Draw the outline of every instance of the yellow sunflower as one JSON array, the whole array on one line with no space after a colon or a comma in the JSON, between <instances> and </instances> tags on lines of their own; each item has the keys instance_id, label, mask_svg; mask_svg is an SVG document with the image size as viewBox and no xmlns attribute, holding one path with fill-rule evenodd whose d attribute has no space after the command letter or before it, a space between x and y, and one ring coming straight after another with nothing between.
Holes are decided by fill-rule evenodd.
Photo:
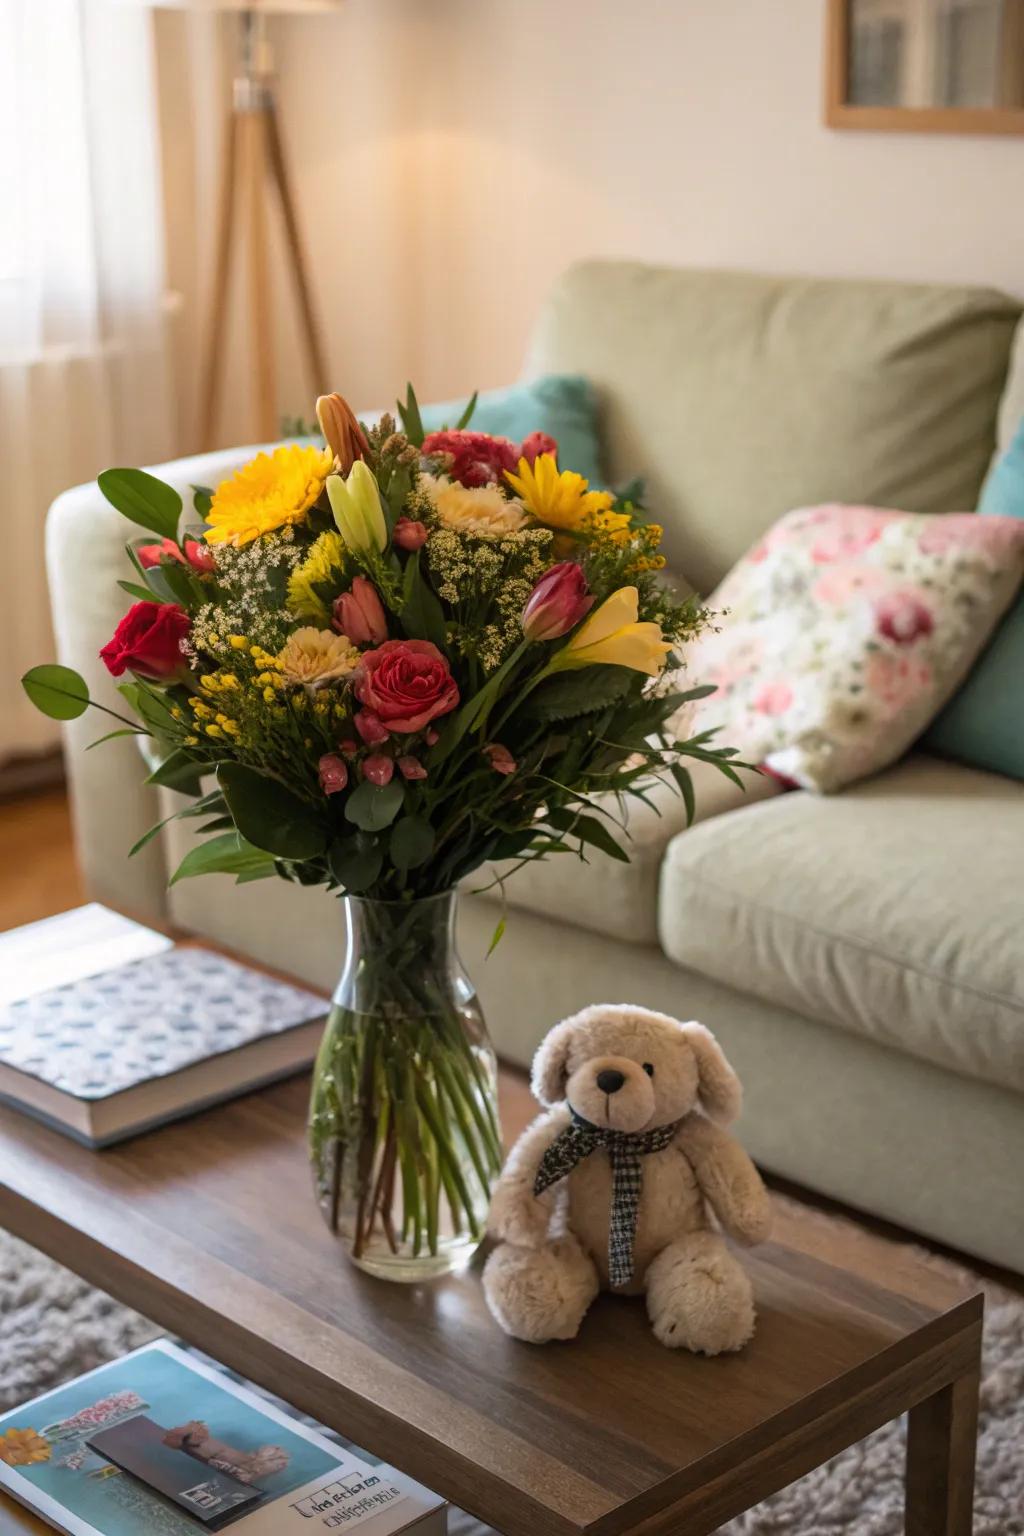
<instances>
[{"instance_id":1,"label":"yellow sunflower","mask_svg":"<svg viewBox=\"0 0 1024 1536\"><path fill-rule=\"evenodd\" d=\"M519 460L517 475L507 470L504 475L529 513L546 526L567 532L581 532L587 524L611 534L629 527L627 515L610 512L615 497L604 491L591 491L587 479L574 471L559 471L554 454L546 453L537 456L532 465L524 457Z\"/></svg>"},{"instance_id":2,"label":"yellow sunflower","mask_svg":"<svg viewBox=\"0 0 1024 1536\"><path fill-rule=\"evenodd\" d=\"M48 1462L51 1457L51 1448L49 1442L34 1430L13 1428L0 1435L0 1461L11 1466L24 1466Z\"/></svg>"},{"instance_id":3,"label":"yellow sunflower","mask_svg":"<svg viewBox=\"0 0 1024 1536\"><path fill-rule=\"evenodd\" d=\"M205 539L212 544L223 543L240 546L283 527L303 522L323 490L327 476L333 472L333 454L330 450L293 444L278 448L271 454L261 452L231 478L221 483L212 499Z\"/></svg>"}]
</instances>

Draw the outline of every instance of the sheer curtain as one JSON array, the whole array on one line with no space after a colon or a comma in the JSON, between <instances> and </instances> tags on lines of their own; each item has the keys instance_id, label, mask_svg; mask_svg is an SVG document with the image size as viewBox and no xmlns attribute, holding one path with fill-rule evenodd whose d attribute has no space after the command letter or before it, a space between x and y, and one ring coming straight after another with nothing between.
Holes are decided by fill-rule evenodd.
<instances>
[{"instance_id":1,"label":"sheer curtain","mask_svg":"<svg viewBox=\"0 0 1024 1536\"><path fill-rule=\"evenodd\" d=\"M47 506L57 493L115 463L147 463L172 455L174 421L168 360L156 92L150 16L146 11L104 0L0 0L0 524L4 531L0 571L0 759L53 745L57 731L25 701L17 679L31 664L50 658L52 646L43 560L43 525Z\"/></svg>"}]
</instances>

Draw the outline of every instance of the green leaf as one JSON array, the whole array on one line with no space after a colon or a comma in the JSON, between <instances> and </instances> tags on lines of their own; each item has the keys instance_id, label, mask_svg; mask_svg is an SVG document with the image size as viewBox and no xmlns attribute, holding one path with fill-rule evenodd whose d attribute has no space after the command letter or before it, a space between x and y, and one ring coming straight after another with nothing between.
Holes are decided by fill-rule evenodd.
<instances>
[{"instance_id":1,"label":"green leaf","mask_svg":"<svg viewBox=\"0 0 1024 1536\"><path fill-rule=\"evenodd\" d=\"M142 470L130 468L114 468L103 472L98 476L97 483L103 495L114 507L131 521L163 538L176 538L178 523L182 508L182 498L171 486Z\"/></svg>"},{"instance_id":2,"label":"green leaf","mask_svg":"<svg viewBox=\"0 0 1024 1536\"><path fill-rule=\"evenodd\" d=\"M497 947L505 933L507 924L506 916L502 915L493 932L485 958L487 960Z\"/></svg>"},{"instance_id":3,"label":"green leaf","mask_svg":"<svg viewBox=\"0 0 1024 1536\"><path fill-rule=\"evenodd\" d=\"M446 640L446 627L443 610L440 602L428 584L420 568L420 551L416 551L409 559L406 565L403 580L403 604L399 617L407 636L411 638L430 641L440 648L444 647Z\"/></svg>"},{"instance_id":4,"label":"green leaf","mask_svg":"<svg viewBox=\"0 0 1024 1536\"><path fill-rule=\"evenodd\" d=\"M602 822L592 817L580 815L566 808L557 808L547 811L546 821L567 836L574 837L621 862L629 863L629 855Z\"/></svg>"},{"instance_id":5,"label":"green leaf","mask_svg":"<svg viewBox=\"0 0 1024 1536\"><path fill-rule=\"evenodd\" d=\"M547 680L538 687L528 700L525 708L530 717L547 722L566 720L597 712L622 699L637 680L638 674L626 668L613 665L601 665L561 674Z\"/></svg>"},{"instance_id":6,"label":"green leaf","mask_svg":"<svg viewBox=\"0 0 1024 1536\"><path fill-rule=\"evenodd\" d=\"M299 862L315 857L323 852L327 841L324 825L315 808L295 795L281 783L243 764L229 762L221 764L218 770L218 782L238 831L250 843L281 859Z\"/></svg>"},{"instance_id":7,"label":"green leaf","mask_svg":"<svg viewBox=\"0 0 1024 1536\"><path fill-rule=\"evenodd\" d=\"M376 786L365 779L349 796L345 805L345 819L365 831L378 831L391 824L399 812L404 800L404 789L400 780L394 777L388 785Z\"/></svg>"},{"instance_id":8,"label":"green leaf","mask_svg":"<svg viewBox=\"0 0 1024 1536\"><path fill-rule=\"evenodd\" d=\"M688 770L680 764L672 763L670 767L670 772L679 789L684 802L688 827L693 824L695 813L695 795L691 776Z\"/></svg>"},{"instance_id":9,"label":"green leaf","mask_svg":"<svg viewBox=\"0 0 1024 1536\"><path fill-rule=\"evenodd\" d=\"M184 749L177 748L172 751L146 779L146 783L168 788L180 793L196 796L200 793L201 778L211 770L208 764L198 762Z\"/></svg>"},{"instance_id":10,"label":"green leaf","mask_svg":"<svg viewBox=\"0 0 1024 1536\"><path fill-rule=\"evenodd\" d=\"M418 868L429 860L433 853L435 844L434 829L426 818L417 816L406 816L395 823L391 834L389 850L391 859L397 869L404 870Z\"/></svg>"},{"instance_id":11,"label":"green leaf","mask_svg":"<svg viewBox=\"0 0 1024 1536\"><path fill-rule=\"evenodd\" d=\"M81 675L72 669L56 664L43 664L30 669L21 679L24 690L35 707L52 719L66 721L81 716L90 703L88 687Z\"/></svg>"},{"instance_id":12,"label":"green leaf","mask_svg":"<svg viewBox=\"0 0 1024 1536\"><path fill-rule=\"evenodd\" d=\"M379 876L383 865L383 852L378 844L371 842L363 843L355 838L333 841L328 854L328 865L333 878L348 892L357 893L368 889Z\"/></svg>"},{"instance_id":13,"label":"green leaf","mask_svg":"<svg viewBox=\"0 0 1024 1536\"><path fill-rule=\"evenodd\" d=\"M213 492L212 488L198 485L192 485L194 511L207 523L212 500Z\"/></svg>"},{"instance_id":14,"label":"green leaf","mask_svg":"<svg viewBox=\"0 0 1024 1536\"><path fill-rule=\"evenodd\" d=\"M264 852L248 843L236 830L210 839L194 847L187 853L168 883L173 885L182 879L210 873L224 873L249 878L259 878L264 873L274 873L274 861Z\"/></svg>"},{"instance_id":15,"label":"green leaf","mask_svg":"<svg viewBox=\"0 0 1024 1536\"><path fill-rule=\"evenodd\" d=\"M396 403L405 434L413 446L421 447L425 436L425 432L415 392L411 383L407 383L407 391L405 405L400 400Z\"/></svg>"},{"instance_id":16,"label":"green leaf","mask_svg":"<svg viewBox=\"0 0 1024 1536\"><path fill-rule=\"evenodd\" d=\"M456 424L455 430L459 431L467 428L474 414L478 399L479 391L475 390Z\"/></svg>"},{"instance_id":17,"label":"green leaf","mask_svg":"<svg viewBox=\"0 0 1024 1536\"><path fill-rule=\"evenodd\" d=\"M146 601L152 601L154 595L151 589L139 585L125 580L119 580L117 584L123 590L137 600Z\"/></svg>"}]
</instances>

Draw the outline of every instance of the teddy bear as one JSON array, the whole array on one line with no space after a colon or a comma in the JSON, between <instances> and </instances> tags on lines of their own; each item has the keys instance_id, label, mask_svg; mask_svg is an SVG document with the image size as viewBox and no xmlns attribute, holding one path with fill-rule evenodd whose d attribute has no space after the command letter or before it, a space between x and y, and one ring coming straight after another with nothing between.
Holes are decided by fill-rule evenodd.
<instances>
[{"instance_id":1,"label":"teddy bear","mask_svg":"<svg viewBox=\"0 0 1024 1536\"><path fill-rule=\"evenodd\" d=\"M708 1028L632 1005L606 1004L587 1007L551 1029L535 1055L530 1086L545 1110L519 1137L494 1188L487 1230L499 1241L486 1262L482 1281L490 1311L503 1329L515 1338L535 1343L574 1338L599 1289L644 1297L655 1336L665 1345L708 1355L741 1349L754 1334L752 1283L718 1229L746 1246L767 1238L772 1218L767 1192L750 1158L725 1128L739 1115L740 1082Z\"/></svg>"},{"instance_id":2,"label":"teddy bear","mask_svg":"<svg viewBox=\"0 0 1024 1536\"><path fill-rule=\"evenodd\" d=\"M212 1436L208 1425L204 1421L194 1420L168 1430L163 1437L163 1443L209 1465L226 1472L243 1483L252 1484L262 1477L272 1476L288 1467L290 1457L281 1447L266 1445L255 1451L241 1451Z\"/></svg>"}]
</instances>

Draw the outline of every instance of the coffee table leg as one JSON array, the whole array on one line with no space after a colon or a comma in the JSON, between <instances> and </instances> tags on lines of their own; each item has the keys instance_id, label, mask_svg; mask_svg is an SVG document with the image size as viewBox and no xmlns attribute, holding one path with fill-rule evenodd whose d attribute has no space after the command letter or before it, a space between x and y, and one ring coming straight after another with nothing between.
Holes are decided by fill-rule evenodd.
<instances>
[{"instance_id":1,"label":"coffee table leg","mask_svg":"<svg viewBox=\"0 0 1024 1536\"><path fill-rule=\"evenodd\" d=\"M979 1375L977 1368L911 1409L908 1422L905 1523L906 1536L970 1536L973 1528L973 1501L978 1409Z\"/></svg>"}]
</instances>

